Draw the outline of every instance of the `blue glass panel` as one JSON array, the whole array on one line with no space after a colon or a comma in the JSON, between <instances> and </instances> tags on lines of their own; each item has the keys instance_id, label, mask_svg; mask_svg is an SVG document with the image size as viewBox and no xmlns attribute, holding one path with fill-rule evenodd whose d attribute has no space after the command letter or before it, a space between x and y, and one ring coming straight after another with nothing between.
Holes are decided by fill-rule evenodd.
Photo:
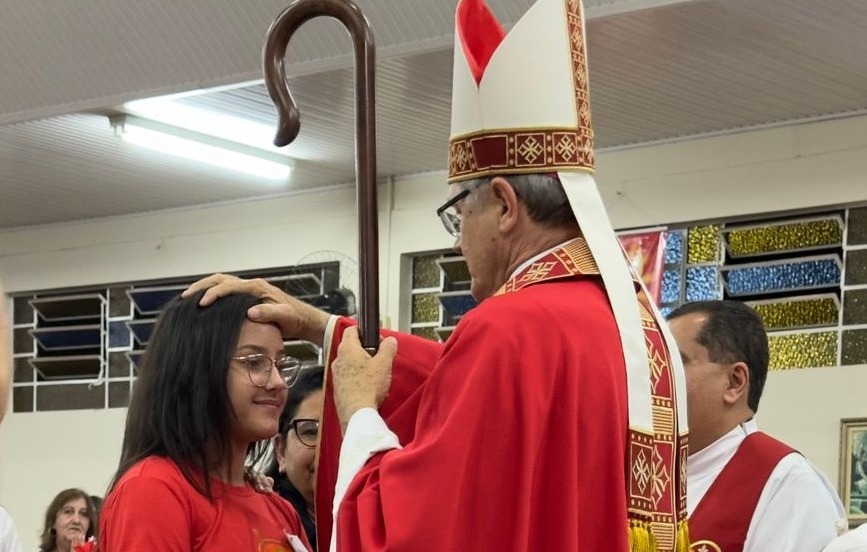
<instances>
[{"instance_id":1,"label":"blue glass panel","mask_svg":"<svg viewBox=\"0 0 867 552\"><path fill-rule=\"evenodd\" d=\"M679 264L683 262L683 247L684 239L682 231L673 231L665 233L665 241L666 245L665 250L665 264Z\"/></svg>"},{"instance_id":2,"label":"blue glass panel","mask_svg":"<svg viewBox=\"0 0 867 552\"><path fill-rule=\"evenodd\" d=\"M128 358L133 364L136 369L139 367L144 351L131 351L127 353Z\"/></svg>"},{"instance_id":3,"label":"blue glass panel","mask_svg":"<svg viewBox=\"0 0 867 552\"><path fill-rule=\"evenodd\" d=\"M665 270L663 274L661 297L661 303L676 303L680 300L681 278L681 273L679 269L675 269L673 270Z\"/></svg>"},{"instance_id":4,"label":"blue glass panel","mask_svg":"<svg viewBox=\"0 0 867 552\"><path fill-rule=\"evenodd\" d=\"M696 301L720 299L717 267L713 266L701 266L697 267L688 268L686 272L686 302Z\"/></svg>"},{"instance_id":5,"label":"blue glass panel","mask_svg":"<svg viewBox=\"0 0 867 552\"><path fill-rule=\"evenodd\" d=\"M44 349L49 350L75 349L98 348L100 345L100 328L97 324L96 326L71 326L65 327L36 329L32 330L32 335Z\"/></svg>"},{"instance_id":6,"label":"blue glass panel","mask_svg":"<svg viewBox=\"0 0 867 552\"><path fill-rule=\"evenodd\" d=\"M670 306L666 306L664 307L660 307L660 311L663 317L663 318L667 318L674 309L676 307Z\"/></svg>"},{"instance_id":7,"label":"blue glass panel","mask_svg":"<svg viewBox=\"0 0 867 552\"><path fill-rule=\"evenodd\" d=\"M172 288L170 289L131 290L129 294L139 312L144 315L157 314L170 300L179 295L184 288Z\"/></svg>"},{"instance_id":8,"label":"blue glass panel","mask_svg":"<svg viewBox=\"0 0 867 552\"><path fill-rule=\"evenodd\" d=\"M448 312L450 316L455 317L461 316L476 306L477 303L469 292L465 292L458 295L439 294L438 298L444 309Z\"/></svg>"},{"instance_id":9,"label":"blue glass panel","mask_svg":"<svg viewBox=\"0 0 867 552\"><path fill-rule=\"evenodd\" d=\"M126 322L137 342L143 346L147 344L155 323L155 320L142 320L138 321L130 321Z\"/></svg>"},{"instance_id":10,"label":"blue glass panel","mask_svg":"<svg viewBox=\"0 0 867 552\"><path fill-rule=\"evenodd\" d=\"M806 289L835 285L839 285L841 276L840 265L833 259L819 259L765 266L756 266L733 269L729 270L726 276L727 285L730 294L736 296L787 290Z\"/></svg>"},{"instance_id":11,"label":"blue glass panel","mask_svg":"<svg viewBox=\"0 0 867 552\"><path fill-rule=\"evenodd\" d=\"M130 347L130 330L124 321L111 321L108 329L109 337L109 347L113 348Z\"/></svg>"}]
</instances>

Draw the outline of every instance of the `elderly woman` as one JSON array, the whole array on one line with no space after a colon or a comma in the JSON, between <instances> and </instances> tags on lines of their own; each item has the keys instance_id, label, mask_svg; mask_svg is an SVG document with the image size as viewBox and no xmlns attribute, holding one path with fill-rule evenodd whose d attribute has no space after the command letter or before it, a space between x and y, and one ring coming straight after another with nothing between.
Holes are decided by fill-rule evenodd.
<instances>
[{"instance_id":1,"label":"elderly woman","mask_svg":"<svg viewBox=\"0 0 867 552\"><path fill-rule=\"evenodd\" d=\"M94 508L89 496L85 491L75 488L70 488L62 491L54 498L46 510L43 531L40 538L40 552L72 552L76 546L96 535L97 527Z\"/></svg>"}]
</instances>

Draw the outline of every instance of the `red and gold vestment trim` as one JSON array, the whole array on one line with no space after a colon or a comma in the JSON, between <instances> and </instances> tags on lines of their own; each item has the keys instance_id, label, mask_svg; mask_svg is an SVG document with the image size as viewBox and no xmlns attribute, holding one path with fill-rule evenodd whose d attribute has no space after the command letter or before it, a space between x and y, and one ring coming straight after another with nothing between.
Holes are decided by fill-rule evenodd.
<instances>
[{"instance_id":1,"label":"red and gold vestment trim","mask_svg":"<svg viewBox=\"0 0 867 552\"><path fill-rule=\"evenodd\" d=\"M654 433L650 434L629 428L627 504L632 527L646 528L651 533L659 551L675 551L678 544L678 532L686 515L686 478L687 436L679 436L675 397L675 383L669 355L657 321L641 288L636 282L636 291L641 309L641 317L650 369L652 410ZM599 271L584 238L576 238L545 255L514 275L498 290L497 295L517 291L527 286L576 276L599 277Z\"/></svg>"}]
</instances>

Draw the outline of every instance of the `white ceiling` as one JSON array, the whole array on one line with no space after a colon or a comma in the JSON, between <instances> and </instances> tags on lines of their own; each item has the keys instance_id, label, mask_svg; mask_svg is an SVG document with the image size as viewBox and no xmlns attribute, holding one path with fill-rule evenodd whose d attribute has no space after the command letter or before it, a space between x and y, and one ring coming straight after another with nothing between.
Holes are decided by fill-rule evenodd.
<instances>
[{"instance_id":1,"label":"white ceiling","mask_svg":"<svg viewBox=\"0 0 867 552\"><path fill-rule=\"evenodd\" d=\"M286 0L140 0L132 3L113 0L7 0L0 7L0 228L12 228L243 199L353 182L353 76L349 39L334 21L316 20L303 27L291 44L286 67L291 89L301 108L302 132L287 152L298 160L291 181L277 185L252 177L242 177L142 150L116 138L105 116L130 100L168 93L253 81L261 78L260 52L266 27L286 5ZM599 148L611 148L823 117L867 113L867 0L585 0L594 124ZM371 22L377 41L377 94L378 170L381 177L445 169L448 131L453 13L455 0L357 0ZM274 125L274 111L263 85L248 85L190 98L189 103ZM533 0L488 0L507 27L525 11Z\"/></svg>"}]
</instances>

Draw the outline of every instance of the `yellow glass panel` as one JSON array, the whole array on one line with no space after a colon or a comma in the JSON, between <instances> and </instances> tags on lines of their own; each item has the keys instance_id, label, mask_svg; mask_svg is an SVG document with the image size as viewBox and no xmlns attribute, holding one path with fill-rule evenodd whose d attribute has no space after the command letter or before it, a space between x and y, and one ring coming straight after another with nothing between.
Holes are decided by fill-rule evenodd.
<instances>
[{"instance_id":1,"label":"yellow glass panel","mask_svg":"<svg viewBox=\"0 0 867 552\"><path fill-rule=\"evenodd\" d=\"M438 342L438 336L435 327L416 327L411 329L411 333L414 335Z\"/></svg>"},{"instance_id":2,"label":"yellow glass panel","mask_svg":"<svg viewBox=\"0 0 867 552\"><path fill-rule=\"evenodd\" d=\"M412 289L428 288L440 288L440 270L439 266L436 262L440 255L428 255L418 256L413 258Z\"/></svg>"},{"instance_id":3,"label":"yellow glass panel","mask_svg":"<svg viewBox=\"0 0 867 552\"><path fill-rule=\"evenodd\" d=\"M809 333L769 336L770 360L770 370L779 370L835 366L837 361L838 331L825 331Z\"/></svg>"},{"instance_id":4,"label":"yellow glass panel","mask_svg":"<svg viewBox=\"0 0 867 552\"><path fill-rule=\"evenodd\" d=\"M690 264L695 264L717 262L719 259L720 239L720 227L716 225L710 225L706 226L694 227L689 229L687 240L687 262Z\"/></svg>"},{"instance_id":5,"label":"yellow glass panel","mask_svg":"<svg viewBox=\"0 0 867 552\"><path fill-rule=\"evenodd\" d=\"M735 229L726 232L728 248L732 256L742 256L814 248L842 244L843 231L839 219L835 218L764 226L739 230Z\"/></svg>"},{"instance_id":6,"label":"yellow glass panel","mask_svg":"<svg viewBox=\"0 0 867 552\"><path fill-rule=\"evenodd\" d=\"M416 294L412 296L412 323L435 322L439 322L440 318L440 304L435 293L423 293L421 294Z\"/></svg>"},{"instance_id":7,"label":"yellow glass panel","mask_svg":"<svg viewBox=\"0 0 867 552\"><path fill-rule=\"evenodd\" d=\"M836 325L838 321L838 303L832 297L824 297L801 300L787 300L771 303L760 303L751 305L761 317L768 330L792 329L797 328Z\"/></svg>"}]
</instances>

